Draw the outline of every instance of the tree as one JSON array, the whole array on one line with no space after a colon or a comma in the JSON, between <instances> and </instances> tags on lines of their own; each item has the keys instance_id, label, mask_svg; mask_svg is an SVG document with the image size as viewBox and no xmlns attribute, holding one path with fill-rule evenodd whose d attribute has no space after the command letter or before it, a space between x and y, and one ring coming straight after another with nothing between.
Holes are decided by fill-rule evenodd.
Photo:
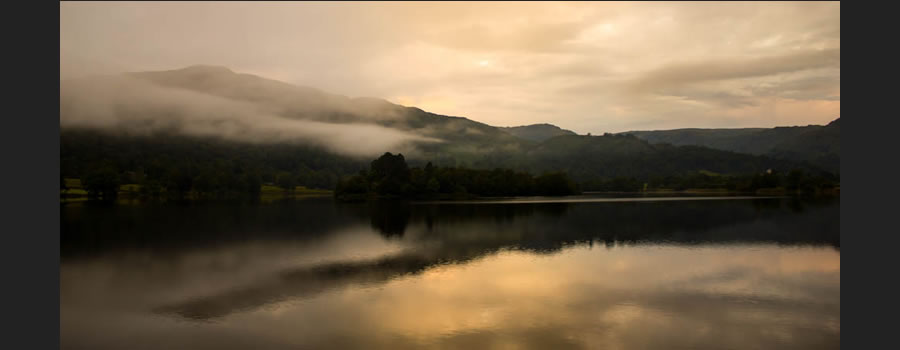
<instances>
[{"instance_id":1,"label":"tree","mask_svg":"<svg viewBox=\"0 0 900 350\"><path fill-rule=\"evenodd\" d=\"M409 187L411 172L402 154L393 155L388 152L372 162L370 166L370 181L374 184L374 188L377 193L381 195L403 195Z\"/></svg>"},{"instance_id":2,"label":"tree","mask_svg":"<svg viewBox=\"0 0 900 350\"><path fill-rule=\"evenodd\" d=\"M243 193L252 196L258 197L261 192L261 188L262 184L261 177L258 173L253 172L251 173L246 173L242 176L241 180L243 187Z\"/></svg>"},{"instance_id":3,"label":"tree","mask_svg":"<svg viewBox=\"0 0 900 350\"><path fill-rule=\"evenodd\" d=\"M140 188L139 193L143 196L154 197L159 197L162 192L162 187L159 181L153 179L149 179L145 178L145 180L140 183Z\"/></svg>"},{"instance_id":4,"label":"tree","mask_svg":"<svg viewBox=\"0 0 900 350\"><path fill-rule=\"evenodd\" d=\"M787 189L795 191L800 189L801 185L804 181L804 174L802 170L798 169L795 169L790 171L787 177L786 181L786 185Z\"/></svg>"},{"instance_id":5,"label":"tree","mask_svg":"<svg viewBox=\"0 0 900 350\"><path fill-rule=\"evenodd\" d=\"M570 180L566 174L561 172L551 172L539 176L535 179L536 191L542 195L567 195L576 193L576 187L574 182Z\"/></svg>"},{"instance_id":6,"label":"tree","mask_svg":"<svg viewBox=\"0 0 900 350\"><path fill-rule=\"evenodd\" d=\"M191 190L193 186L193 177L180 167L174 167L168 171L168 172L165 176L165 188L168 195L178 198L184 198Z\"/></svg>"},{"instance_id":7,"label":"tree","mask_svg":"<svg viewBox=\"0 0 900 350\"><path fill-rule=\"evenodd\" d=\"M198 194L202 195L206 195L213 194L219 188L215 174L208 170L201 172L201 174L193 179L192 186Z\"/></svg>"},{"instance_id":8,"label":"tree","mask_svg":"<svg viewBox=\"0 0 900 350\"><path fill-rule=\"evenodd\" d=\"M92 198L114 199L117 196L120 183L119 172L113 167L107 165L96 168L85 175L82 180L82 187L88 192L88 196Z\"/></svg>"},{"instance_id":9,"label":"tree","mask_svg":"<svg viewBox=\"0 0 900 350\"><path fill-rule=\"evenodd\" d=\"M359 175L355 175L339 181L335 189L335 195L341 197L349 195L364 195L368 193L370 189L369 184L365 176Z\"/></svg>"},{"instance_id":10,"label":"tree","mask_svg":"<svg viewBox=\"0 0 900 350\"><path fill-rule=\"evenodd\" d=\"M429 178L426 186L426 190L428 194L433 194L438 192L440 188L440 184L438 180L436 178L432 177L430 178Z\"/></svg>"},{"instance_id":11,"label":"tree","mask_svg":"<svg viewBox=\"0 0 900 350\"><path fill-rule=\"evenodd\" d=\"M296 181L296 177L292 174L286 171L282 171L277 173L275 177L275 182L277 186L289 192L293 192L297 185Z\"/></svg>"},{"instance_id":12,"label":"tree","mask_svg":"<svg viewBox=\"0 0 900 350\"><path fill-rule=\"evenodd\" d=\"M424 169L424 173L426 178L432 178L435 174L435 169L432 163L433 162L428 161Z\"/></svg>"}]
</instances>

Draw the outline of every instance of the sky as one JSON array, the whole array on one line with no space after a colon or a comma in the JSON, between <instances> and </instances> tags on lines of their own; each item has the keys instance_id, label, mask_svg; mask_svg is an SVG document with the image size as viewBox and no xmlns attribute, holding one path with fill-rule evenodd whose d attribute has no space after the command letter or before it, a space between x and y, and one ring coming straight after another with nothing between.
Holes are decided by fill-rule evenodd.
<instances>
[{"instance_id":1,"label":"sky","mask_svg":"<svg viewBox=\"0 0 900 350\"><path fill-rule=\"evenodd\" d=\"M840 116L840 2L678 2L637 2L417 3L329 2L325 3L159 2L60 2L60 79L130 71L169 70L199 64L226 66L233 70L353 97L374 97L440 114L464 117L496 126L550 123L582 134L695 127L716 128L826 124Z\"/></svg>"}]
</instances>

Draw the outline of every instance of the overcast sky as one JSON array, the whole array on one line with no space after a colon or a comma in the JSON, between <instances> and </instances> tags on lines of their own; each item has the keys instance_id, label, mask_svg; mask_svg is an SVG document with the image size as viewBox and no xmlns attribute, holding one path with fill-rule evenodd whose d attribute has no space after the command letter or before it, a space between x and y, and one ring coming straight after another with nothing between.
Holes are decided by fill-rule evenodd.
<instances>
[{"instance_id":1,"label":"overcast sky","mask_svg":"<svg viewBox=\"0 0 900 350\"><path fill-rule=\"evenodd\" d=\"M764 127L828 123L840 115L840 3L533 3L160 3L60 2L60 78L100 73L174 69L197 64L224 65L230 69L353 97L371 96L441 114L461 116L500 127L548 122L581 133L594 133L691 127Z\"/></svg>"}]
</instances>

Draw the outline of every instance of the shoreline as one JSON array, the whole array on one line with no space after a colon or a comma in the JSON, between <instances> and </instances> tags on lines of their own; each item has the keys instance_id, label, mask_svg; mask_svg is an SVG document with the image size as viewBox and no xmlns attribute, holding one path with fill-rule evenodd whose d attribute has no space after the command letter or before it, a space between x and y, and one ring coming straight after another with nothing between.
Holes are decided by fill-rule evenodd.
<instances>
[{"instance_id":1,"label":"shoreline","mask_svg":"<svg viewBox=\"0 0 900 350\"><path fill-rule=\"evenodd\" d=\"M559 196L534 196L488 197L463 194L444 195L428 198L410 198L370 195L335 196L333 191L306 189L294 192L276 191L268 188L257 196L240 195L214 196L201 196L193 194L183 198L168 198L164 196L155 197L142 195L135 191L121 191L115 199L90 198L83 189L72 189L61 191L60 204L88 202L190 202L213 201L256 200L265 202L283 199L297 199L331 197L336 201L346 203L380 201L407 201L419 203L463 203L480 202L495 203L509 201L520 203L528 203L523 201L551 202L555 201L570 202L583 200L577 197L590 196L609 196L608 199L663 199L678 196L698 197L705 196L712 198L772 198L795 197L805 198L814 197L840 197L840 188L832 190L821 190L814 193L802 193L798 191L789 191L783 188L761 189L754 192L719 189L691 189L678 191L665 189L635 192L611 191L585 191L579 194Z\"/></svg>"}]
</instances>

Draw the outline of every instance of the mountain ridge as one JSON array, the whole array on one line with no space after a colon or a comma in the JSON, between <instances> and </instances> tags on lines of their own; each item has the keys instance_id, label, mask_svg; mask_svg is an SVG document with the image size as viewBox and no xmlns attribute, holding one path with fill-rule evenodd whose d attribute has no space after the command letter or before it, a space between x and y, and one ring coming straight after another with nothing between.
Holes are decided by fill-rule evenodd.
<instances>
[{"instance_id":1,"label":"mountain ridge","mask_svg":"<svg viewBox=\"0 0 900 350\"><path fill-rule=\"evenodd\" d=\"M61 81L60 107L61 135L61 171L68 176L80 177L96 168L109 166L127 174L144 174L160 164L180 169L179 174L196 174L192 167L259 172L269 182L284 172L303 179L299 184L328 188L382 152L406 153L411 165L422 165L430 161L437 165L490 169L501 167L525 170L535 173L565 171L581 182L598 178L674 176L705 171L720 174L751 174L773 169L785 171L795 168L819 171L792 153L799 145L788 145L778 153L783 159L696 146L661 145L635 136L617 134L581 135L548 123L511 127L497 127L463 117L441 115L371 97L349 97L233 71L222 66L193 66L177 70L129 73L110 78Z\"/></svg>"},{"instance_id":2,"label":"mountain ridge","mask_svg":"<svg viewBox=\"0 0 900 350\"><path fill-rule=\"evenodd\" d=\"M686 128L666 130L632 131L623 132L618 134L630 134L654 144L667 143L678 146L692 145L756 155L761 155L798 161L807 161L833 172L840 172L840 116L826 125L782 126L771 128Z\"/></svg>"},{"instance_id":3,"label":"mountain ridge","mask_svg":"<svg viewBox=\"0 0 900 350\"><path fill-rule=\"evenodd\" d=\"M556 136L567 135L576 135L576 133L570 130L564 129L552 124L546 123L535 124L507 127L499 127L503 130L521 138L532 141L539 142L543 141Z\"/></svg>"}]
</instances>

